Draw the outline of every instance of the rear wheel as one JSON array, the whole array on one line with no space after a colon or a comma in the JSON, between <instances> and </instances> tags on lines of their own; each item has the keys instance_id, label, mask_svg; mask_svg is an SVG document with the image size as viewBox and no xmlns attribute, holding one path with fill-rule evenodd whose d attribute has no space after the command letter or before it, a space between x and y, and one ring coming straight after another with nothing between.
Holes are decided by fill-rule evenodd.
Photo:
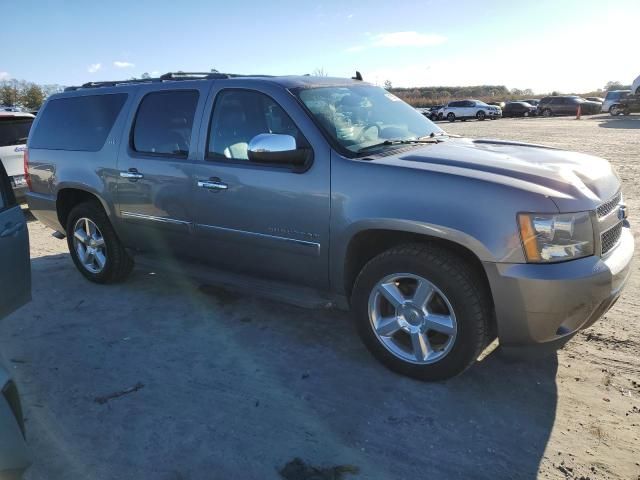
<instances>
[{"instance_id":1,"label":"rear wheel","mask_svg":"<svg viewBox=\"0 0 640 480\"><path fill-rule=\"evenodd\" d=\"M118 238L106 214L100 205L94 202L87 202L78 205L72 209L68 218L66 231L69 250L72 258L77 268L88 280L98 283L112 283L124 280L133 269L133 261Z\"/></svg>"},{"instance_id":2,"label":"rear wheel","mask_svg":"<svg viewBox=\"0 0 640 480\"><path fill-rule=\"evenodd\" d=\"M456 118L455 114L453 112L449 112L446 117L449 122L455 122Z\"/></svg>"},{"instance_id":3,"label":"rear wheel","mask_svg":"<svg viewBox=\"0 0 640 480\"><path fill-rule=\"evenodd\" d=\"M542 111L542 115L545 117L551 117L552 115L552 111L549 109L545 109Z\"/></svg>"},{"instance_id":4,"label":"rear wheel","mask_svg":"<svg viewBox=\"0 0 640 480\"><path fill-rule=\"evenodd\" d=\"M432 244L411 244L394 248L377 256L365 265L355 283L352 298L352 306L361 338L373 355L390 369L405 375L424 380L440 380L452 377L462 372L473 363L486 344L491 310L489 296L472 268L447 249Z\"/></svg>"},{"instance_id":5,"label":"rear wheel","mask_svg":"<svg viewBox=\"0 0 640 480\"><path fill-rule=\"evenodd\" d=\"M524 112L523 115L524 117L528 117L530 115L529 112Z\"/></svg>"},{"instance_id":6,"label":"rear wheel","mask_svg":"<svg viewBox=\"0 0 640 480\"><path fill-rule=\"evenodd\" d=\"M477 120L482 121L484 121L486 117L486 115L484 111L481 110L477 112L476 116Z\"/></svg>"}]
</instances>

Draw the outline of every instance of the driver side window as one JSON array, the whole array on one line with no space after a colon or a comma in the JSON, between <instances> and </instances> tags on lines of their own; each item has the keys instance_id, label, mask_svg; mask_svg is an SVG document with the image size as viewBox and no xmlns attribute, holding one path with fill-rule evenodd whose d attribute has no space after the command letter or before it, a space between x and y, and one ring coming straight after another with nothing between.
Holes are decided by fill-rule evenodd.
<instances>
[{"instance_id":1,"label":"driver side window","mask_svg":"<svg viewBox=\"0 0 640 480\"><path fill-rule=\"evenodd\" d=\"M279 105L266 95L255 91L227 89L220 92L216 98L211 119L208 142L207 158L215 160L248 160L248 144L256 135L265 133L293 135L299 145L301 136L298 129L290 118Z\"/></svg>"}]
</instances>

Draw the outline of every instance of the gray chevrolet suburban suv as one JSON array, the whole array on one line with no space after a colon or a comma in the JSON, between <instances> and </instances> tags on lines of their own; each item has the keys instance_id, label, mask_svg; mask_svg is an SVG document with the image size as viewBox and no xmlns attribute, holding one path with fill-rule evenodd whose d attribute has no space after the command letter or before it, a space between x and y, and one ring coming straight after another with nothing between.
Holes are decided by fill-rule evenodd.
<instances>
[{"instance_id":1,"label":"gray chevrolet suburban suv","mask_svg":"<svg viewBox=\"0 0 640 480\"><path fill-rule=\"evenodd\" d=\"M66 237L73 261L86 278L99 284L124 280L137 260L305 306L335 306L352 309L363 342L380 361L397 372L427 380L445 379L465 370L496 335L503 346L559 345L603 315L618 298L629 275L634 245L621 195L621 181L607 161L589 155L513 142L459 138L449 135L391 93L356 79L169 73L158 78L135 81L89 83L50 97L34 122L25 157L31 211L43 223Z\"/></svg>"}]
</instances>

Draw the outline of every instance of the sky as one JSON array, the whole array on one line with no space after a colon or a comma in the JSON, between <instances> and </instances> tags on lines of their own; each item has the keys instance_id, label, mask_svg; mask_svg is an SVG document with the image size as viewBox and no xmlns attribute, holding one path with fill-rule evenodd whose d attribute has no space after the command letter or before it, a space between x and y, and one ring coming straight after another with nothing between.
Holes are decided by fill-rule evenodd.
<instances>
[{"instance_id":1,"label":"sky","mask_svg":"<svg viewBox=\"0 0 640 480\"><path fill-rule=\"evenodd\" d=\"M78 85L89 81L124 79L147 72L154 75L170 71L209 71L212 67L222 72L254 74L306 74L321 69L333 76L353 76L358 69L367 81L380 84L389 79L394 87L433 86L503 85L543 93L555 91L566 93L592 91L612 80L630 84L640 73L638 25L640 18L640 0L437 1L317 0L312 2L281 0L178 0L109 0L97 2L70 0L2 0L2 26L0 30L0 79L18 78L42 84Z\"/></svg>"}]
</instances>

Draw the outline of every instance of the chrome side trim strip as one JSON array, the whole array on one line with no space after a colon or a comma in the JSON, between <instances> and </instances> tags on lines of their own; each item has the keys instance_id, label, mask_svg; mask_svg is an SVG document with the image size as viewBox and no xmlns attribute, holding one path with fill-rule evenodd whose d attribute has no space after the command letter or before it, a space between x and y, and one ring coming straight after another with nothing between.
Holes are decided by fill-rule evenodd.
<instances>
[{"instance_id":1,"label":"chrome side trim strip","mask_svg":"<svg viewBox=\"0 0 640 480\"><path fill-rule=\"evenodd\" d=\"M125 211L121 211L121 216L125 217L138 219L172 224L179 225L190 225L190 222L171 218L154 216Z\"/></svg>"},{"instance_id":2,"label":"chrome side trim strip","mask_svg":"<svg viewBox=\"0 0 640 480\"><path fill-rule=\"evenodd\" d=\"M197 224L196 227L205 229L211 231L219 232L223 234L227 234L235 239L242 238L256 244L255 240L264 240L272 243L273 246L278 246L283 247L287 250L294 250L298 253L314 256L320 256L321 244L319 243L272 235L223 227L204 224Z\"/></svg>"}]
</instances>

